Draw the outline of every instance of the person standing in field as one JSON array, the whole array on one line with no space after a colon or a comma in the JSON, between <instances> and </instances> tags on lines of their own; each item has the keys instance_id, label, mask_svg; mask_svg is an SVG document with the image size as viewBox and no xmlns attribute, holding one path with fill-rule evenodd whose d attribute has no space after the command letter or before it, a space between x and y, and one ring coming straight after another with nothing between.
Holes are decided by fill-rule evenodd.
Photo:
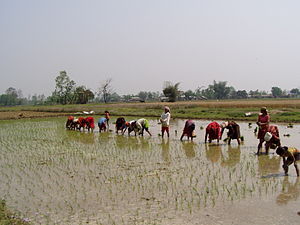
<instances>
[{"instance_id":1,"label":"person standing in field","mask_svg":"<svg viewBox=\"0 0 300 225\"><path fill-rule=\"evenodd\" d=\"M260 151L262 147L262 145L265 140L265 135L268 131L270 119L270 117L266 108L267 107L262 107L258 116L257 122L256 123L258 126L259 127L258 134L257 138L259 139L258 150L257 149L257 154L260 154Z\"/></svg>"},{"instance_id":2,"label":"person standing in field","mask_svg":"<svg viewBox=\"0 0 300 225\"><path fill-rule=\"evenodd\" d=\"M166 106L164 108L164 114L163 112L160 118L161 125L162 139L164 136L165 131L167 134L168 139L169 137L169 125L171 116L170 112L170 108Z\"/></svg>"},{"instance_id":3,"label":"person standing in field","mask_svg":"<svg viewBox=\"0 0 300 225\"><path fill-rule=\"evenodd\" d=\"M213 141L211 140L217 139L218 144L221 136L221 126L216 122L212 122L208 124L206 128L205 137L205 144L207 141L207 137L210 144Z\"/></svg>"},{"instance_id":4,"label":"person standing in field","mask_svg":"<svg viewBox=\"0 0 300 225\"><path fill-rule=\"evenodd\" d=\"M105 115L107 127L109 130L109 125L110 113L107 111L105 111Z\"/></svg>"},{"instance_id":5,"label":"person standing in field","mask_svg":"<svg viewBox=\"0 0 300 225\"><path fill-rule=\"evenodd\" d=\"M284 146L285 147L278 147L276 151L277 154L283 158L283 166L282 166L284 170L286 176L287 174L288 176L288 167L293 163L296 170L297 175L299 178L299 170L296 162L300 160L300 150L297 149L292 147L288 147Z\"/></svg>"}]
</instances>

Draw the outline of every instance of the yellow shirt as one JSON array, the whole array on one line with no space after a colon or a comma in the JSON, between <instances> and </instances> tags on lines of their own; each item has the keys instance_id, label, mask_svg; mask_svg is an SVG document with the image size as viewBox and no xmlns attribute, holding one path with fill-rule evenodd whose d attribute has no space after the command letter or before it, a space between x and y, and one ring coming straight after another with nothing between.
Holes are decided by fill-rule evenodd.
<instances>
[{"instance_id":1,"label":"yellow shirt","mask_svg":"<svg viewBox=\"0 0 300 225\"><path fill-rule=\"evenodd\" d=\"M289 147L287 151L293 155L299 152L299 150L294 147Z\"/></svg>"}]
</instances>

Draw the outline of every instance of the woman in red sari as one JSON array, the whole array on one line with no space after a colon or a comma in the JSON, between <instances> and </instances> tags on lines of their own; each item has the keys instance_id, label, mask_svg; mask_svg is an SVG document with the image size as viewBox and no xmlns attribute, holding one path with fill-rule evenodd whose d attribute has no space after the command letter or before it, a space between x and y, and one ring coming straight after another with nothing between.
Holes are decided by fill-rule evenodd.
<instances>
[{"instance_id":1,"label":"woman in red sari","mask_svg":"<svg viewBox=\"0 0 300 225\"><path fill-rule=\"evenodd\" d=\"M265 135L264 139L266 142L265 146L266 152L267 155L268 153L270 148L275 149L277 148L275 147L281 146L281 144L279 134L279 130L277 126L275 125L269 125L268 130L269 135Z\"/></svg>"},{"instance_id":2,"label":"woman in red sari","mask_svg":"<svg viewBox=\"0 0 300 225\"><path fill-rule=\"evenodd\" d=\"M85 120L86 122L86 126L89 132L91 130L92 133L95 127L94 122L94 118L92 117L86 117Z\"/></svg>"},{"instance_id":3,"label":"woman in red sari","mask_svg":"<svg viewBox=\"0 0 300 225\"><path fill-rule=\"evenodd\" d=\"M270 119L270 117L266 108L267 107L263 107L261 108L261 112L258 116L258 119L256 124L257 124L259 128L258 132L258 136L256 137L260 140L259 141L258 147L257 154L260 154L260 151L262 147L263 142L265 141L264 139L266 132L268 132L269 125Z\"/></svg>"},{"instance_id":4,"label":"woman in red sari","mask_svg":"<svg viewBox=\"0 0 300 225\"><path fill-rule=\"evenodd\" d=\"M217 139L218 144L221 137L221 126L216 122L212 122L208 124L206 128L205 137L205 144L207 141L207 137L210 144L213 141L211 140Z\"/></svg>"}]
</instances>

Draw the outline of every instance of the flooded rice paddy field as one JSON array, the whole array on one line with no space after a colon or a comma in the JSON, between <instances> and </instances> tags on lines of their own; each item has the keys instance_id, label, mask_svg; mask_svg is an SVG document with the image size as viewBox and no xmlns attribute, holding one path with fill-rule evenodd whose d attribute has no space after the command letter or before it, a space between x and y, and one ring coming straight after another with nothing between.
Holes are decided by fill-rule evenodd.
<instances>
[{"instance_id":1,"label":"flooded rice paddy field","mask_svg":"<svg viewBox=\"0 0 300 225\"><path fill-rule=\"evenodd\" d=\"M204 144L204 129L199 129L206 126L210 121L195 120L197 137L191 142L179 140L185 120L172 120L170 139L159 137L160 127L156 120L150 120L150 130L154 136L133 137L117 135L113 132L99 133L97 128L93 133L64 130L65 118L0 121L0 197L6 200L8 206L30 220L34 224L236 224L299 224L300 218L297 214L300 209L299 201L300 183L296 175L294 167L290 166L289 176L283 176L281 159L272 150L270 155L255 156L258 142L253 131L255 126L249 127L247 123L240 122L241 132L245 139L239 147L234 139L230 147L222 141L218 143ZM287 124L280 124L279 128L283 145L300 147L300 125L296 125L292 128L287 128ZM177 137L174 130L178 131Z\"/></svg>"}]
</instances>

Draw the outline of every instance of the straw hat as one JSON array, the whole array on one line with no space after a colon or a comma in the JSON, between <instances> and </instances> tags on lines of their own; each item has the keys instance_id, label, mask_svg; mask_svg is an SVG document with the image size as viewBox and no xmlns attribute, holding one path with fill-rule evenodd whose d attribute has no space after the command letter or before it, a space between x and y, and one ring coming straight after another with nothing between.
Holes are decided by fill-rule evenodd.
<instances>
[{"instance_id":1,"label":"straw hat","mask_svg":"<svg viewBox=\"0 0 300 225\"><path fill-rule=\"evenodd\" d=\"M170 112L170 108L167 106L165 106L164 109L165 110L169 112Z\"/></svg>"}]
</instances>

